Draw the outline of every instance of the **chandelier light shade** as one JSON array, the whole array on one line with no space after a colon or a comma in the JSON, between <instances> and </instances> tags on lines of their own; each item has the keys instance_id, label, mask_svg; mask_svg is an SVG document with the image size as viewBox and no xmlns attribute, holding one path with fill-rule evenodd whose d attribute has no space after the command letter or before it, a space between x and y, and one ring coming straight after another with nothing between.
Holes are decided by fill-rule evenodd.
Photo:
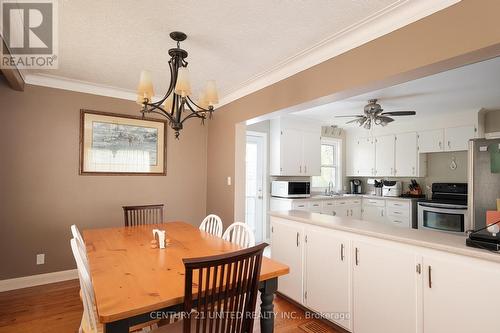
<instances>
[{"instance_id":1,"label":"chandelier light shade","mask_svg":"<svg viewBox=\"0 0 500 333\"><path fill-rule=\"evenodd\" d=\"M154 92L151 72L144 70L141 72L137 94L137 103L142 105L141 113L143 117L149 113L159 114L168 119L170 126L175 132L175 136L178 140L184 122L191 118L201 118L202 124L206 118L211 118L214 110L214 106L219 103L218 94L215 81L211 80L207 82L205 90L201 92L196 104L191 97L192 91L189 76L188 64L185 60L189 54L186 51L180 48L180 42L187 38L186 34L179 32L171 32L170 37L177 42L177 47L169 50L169 54L172 58L169 60L170 76L170 83L167 91L163 98L153 103Z\"/></svg>"}]
</instances>

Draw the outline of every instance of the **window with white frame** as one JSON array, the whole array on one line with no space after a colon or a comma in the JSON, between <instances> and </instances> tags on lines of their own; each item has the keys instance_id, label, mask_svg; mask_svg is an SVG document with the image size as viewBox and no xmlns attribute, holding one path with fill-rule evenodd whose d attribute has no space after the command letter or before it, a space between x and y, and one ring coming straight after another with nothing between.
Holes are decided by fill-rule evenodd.
<instances>
[{"instance_id":1,"label":"window with white frame","mask_svg":"<svg viewBox=\"0 0 500 333\"><path fill-rule=\"evenodd\" d=\"M340 174L341 156L341 139L329 139L322 139L321 146L321 176L312 176L312 187L319 190L322 190L329 187L330 181L334 190L341 190L341 178Z\"/></svg>"}]
</instances>

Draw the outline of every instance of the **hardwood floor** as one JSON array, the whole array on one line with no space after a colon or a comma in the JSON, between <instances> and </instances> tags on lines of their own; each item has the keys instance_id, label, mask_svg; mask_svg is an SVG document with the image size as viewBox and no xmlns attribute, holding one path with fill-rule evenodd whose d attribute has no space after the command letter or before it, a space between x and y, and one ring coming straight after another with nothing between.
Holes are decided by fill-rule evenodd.
<instances>
[{"instance_id":1,"label":"hardwood floor","mask_svg":"<svg viewBox=\"0 0 500 333\"><path fill-rule=\"evenodd\" d=\"M0 333L72 333L77 332L81 318L83 308L78 294L79 286L77 279L53 284L0 293ZM277 314L275 322L275 332L280 333L290 332L305 333L299 326L311 320L304 318L304 313L301 309L282 298L277 297L275 301L275 310ZM326 325L322 324L328 333L342 333ZM258 324L254 332L260 332Z\"/></svg>"}]
</instances>

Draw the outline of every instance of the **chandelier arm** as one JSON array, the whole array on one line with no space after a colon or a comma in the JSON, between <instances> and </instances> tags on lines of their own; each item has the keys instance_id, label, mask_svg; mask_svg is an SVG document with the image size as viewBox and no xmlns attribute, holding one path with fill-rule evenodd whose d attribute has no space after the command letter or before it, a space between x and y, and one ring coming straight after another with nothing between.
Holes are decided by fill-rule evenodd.
<instances>
[{"instance_id":1,"label":"chandelier arm","mask_svg":"<svg viewBox=\"0 0 500 333\"><path fill-rule=\"evenodd\" d=\"M188 95L187 98L189 101L191 103L198 108L204 111L208 112L213 111L213 108L210 107L207 109L204 108L195 103ZM191 108L190 108L191 110L193 109Z\"/></svg>"},{"instance_id":2,"label":"chandelier arm","mask_svg":"<svg viewBox=\"0 0 500 333\"><path fill-rule=\"evenodd\" d=\"M158 106L151 104L147 104L152 107L143 111L146 113L153 113L161 115L167 118L171 121L173 120L172 116L162 108L159 106Z\"/></svg>"},{"instance_id":3,"label":"chandelier arm","mask_svg":"<svg viewBox=\"0 0 500 333\"><path fill-rule=\"evenodd\" d=\"M180 66L174 69L172 62L172 61L176 62L175 59L177 58L173 57L168 61L170 73L170 84L168 89L166 93L162 99L157 102L150 104L155 104L160 105L173 93L177 79L177 75L178 69ZM182 66L182 61L181 64Z\"/></svg>"},{"instance_id":4,"label":"chandelier arm","mask_svg":"<svg viewBox=\"0 0 500 333\"><path fill-rule=\"evenodd\" d=\"M181 121L179 122L182 124L187 120L191 118L198 117L196 118L206 119L206 117L195 112L193 112L187 116Z\"/></svg>"}]
</instances>

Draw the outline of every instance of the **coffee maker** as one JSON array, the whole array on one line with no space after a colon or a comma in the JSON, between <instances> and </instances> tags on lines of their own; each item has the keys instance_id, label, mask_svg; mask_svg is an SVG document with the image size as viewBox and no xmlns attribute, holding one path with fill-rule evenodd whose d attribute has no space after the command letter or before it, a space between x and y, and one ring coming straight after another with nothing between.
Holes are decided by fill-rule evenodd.
<instances>
[{"instance_id":1,"label":"coffee maker","mask_svg":"<svg viewBox=\"0 0 500 333\"><path fill-rule=\"evenodd\" d=\"M351 179L350 182L350 193L353 194L362 194L362 183L360 179Z\"/></svg>"}]
</instances>

